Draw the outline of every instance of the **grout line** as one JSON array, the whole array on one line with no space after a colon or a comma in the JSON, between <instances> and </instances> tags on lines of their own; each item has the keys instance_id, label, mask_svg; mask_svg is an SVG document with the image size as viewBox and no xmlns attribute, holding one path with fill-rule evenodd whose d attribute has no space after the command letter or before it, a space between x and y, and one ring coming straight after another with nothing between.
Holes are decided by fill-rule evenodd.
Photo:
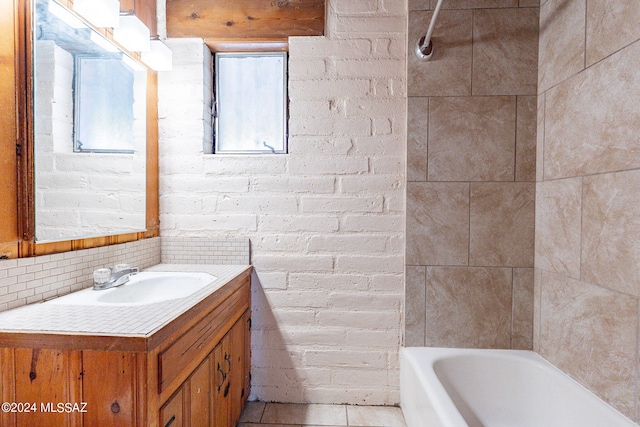
<instances>
[{"instance_id":1,"label":"grout line","mask_svg":"<svg viewBox=\"0 0 640 427\"><path fill-rule=\"evenodd\" d=\"M517 182L518 158L518 115L519 113L518 108L518 104L519 96L515 95L515 117L514 148L514 168L513 172L514 182Z\"/></svg>"},{"instance_id":2,"label":"grout line","mask_svg":"<svg viewBox=\"0 0 640 427\"><path fill-rule=\"evenodd\" d=\"M513 348L514 322L515 314L514 315L515 309L515 268L511 267L511 278L512 282L511 287L511 312L510 337L510 349L514 349Z\"/></svg>"},{"instance_id":3,"label":"grout line","mask_svg":"<svg viewBox=\"0 0 640 427\"><path fill-rule=\"evenodd\" d=\"M346 426L349 426L349 419L347 405L344 405L345 414Z\"/></svg>"},{"instance_id":4,"label":"grout line","mask_svg":"<svg viewBox=\"0 0 640 427\"><path fill-rule=\"evenodd\" d=\"M263 406L262 412L260 416L259 421L261 423L263 419L264 415L266 411L266 406L267 408L268 403L265 403L264 408Z\"/></svg>"},{"instance_id":5,"label":"grout line","mask_svg":"<svg viewBox=\"0 0 640 427\"><path fill-rule=\"evenodd\" d=\"M579 266L579 280L582 281L583 279L583 274L582 269L583 261L582 257L583 251L583 231L584 209L584 198L585 184L584 182L585 178L584 176L580 178L581 189L580 187L580 229L579 233L580 241Z\"/></svg>"},{"instance_id":6,"label":"grout line","mask_svg":"<svg viewBox=\"0 0 640 427\"><path fill-rule=\"evenodd\" d=\"M588 1L585 1L585 19L584 36L584 40L583 61L583 70L587 70L587 43L588 25L589 21L588 16Z\"/></svg>"}]
</instances>

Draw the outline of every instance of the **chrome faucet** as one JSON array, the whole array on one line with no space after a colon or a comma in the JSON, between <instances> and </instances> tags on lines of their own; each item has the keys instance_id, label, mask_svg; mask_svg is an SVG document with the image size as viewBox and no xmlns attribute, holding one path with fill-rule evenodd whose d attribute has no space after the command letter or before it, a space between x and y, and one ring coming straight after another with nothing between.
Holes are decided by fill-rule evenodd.
<instances>
[{"instance_id":1,"label":"chrome faucet","mask_svg":"<svg viewBox=\"0 0 640 427\"><path fill-rule=\"evenodd\" d=\"M139 272L139 268L126 266L122 268L117 268L115 267L98 269L94 271L94 281L93 290L103 290L120 286L128 282L131 275L135 275Z\"/></svg>"}]
</instances>

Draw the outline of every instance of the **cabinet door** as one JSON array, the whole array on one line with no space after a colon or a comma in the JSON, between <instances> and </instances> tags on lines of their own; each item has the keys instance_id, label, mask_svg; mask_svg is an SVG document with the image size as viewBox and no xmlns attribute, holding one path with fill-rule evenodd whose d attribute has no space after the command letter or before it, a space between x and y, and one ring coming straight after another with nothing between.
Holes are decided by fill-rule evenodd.
<instances>
[{"instance_id":1,"label":"cabinet door","mask_svg":"<svg viewBox=\"0 0 640 427\"><path fill-rule=\"evenodd\" d=\"M161 427L183 427L184 425L183 421L184 399L184 389L183 387L178 390L178 392L162 407L160 416L161 420Z\"/></svg>"},{"instance_id":2,"label":"cabinet door","mask_svg":"<svg viewBox=\"0 0 640 427\"><path fill-rule=\"evenodd\" d=\"M208 427L212 424L210 419L211 413L210 407L211 405L211 391L212 385L211 366L211 362L208 356L203 363L199 366L188 381L189 385L189 393L190 397L189 410L190 427Z\"/></svg>"},{"instance_id":3,"label":"cabinet door","mask_svg":"<svg viewBox=\"0 0 640 427\"><path fill-rule=\"evenodd\" d=\"M229 340L229 354L225 356L229 361L230 371L228 379L230 384L230 414L232 422L238 420L243 409L244 386L244 366L245 330L243 318L240 318L235 324L227 335Z\"/></svg>"},{"instance_id":4,"label":"cabinet door","mask_svg":"<svg viewBox=\"0 0 640 427\"><path fill-rule=\"evenodd\" d=\"M227 334L213 351L213 384L214 388L213 393L214 396L213 403L212 425L219 427L225 427L230 426L230 400L229 396L230 388L229 377L230 371L228 361L224 355L228 355L229 341L228 339L229 335Z\"/></svg>"},{"instance_id":5,"label":"cabinet door","mask_svg":"<svg viewBox=\"0 0 640 427\"><path fill-rule=\"evenodd\" d=\"M244 408L250 394L251 386L250 382L251 378L250 372L251 366L251 311L247 310L243 316L242 321L244 328L244 351L243 374L243 390L244 392L242 404Z\"/></svg>"},{"instance_id":6,"label":"cabinet door","mask_svg":"<svg viewBox=\"0 0 640 427\"><path fill-rule=\"evenodd\" d=\"M39 349L25 349L19 348L12 351L5 352L7 359L12 358L15 364L15 373L13 377L15 381L15 395L12 396L9 383L4 397L7 401L18 402L24 406L18 411L4 415L0 418L0 426L78 426L82 423L81 416L88 414L77 412L65 413L65 407L58 413L58 403L80 403L86 398L80 395L82 389L82 375L81 356L79 351ZM89 409L93 405L97 406L100 402L89 396L86 401L90 402ZM5 366L12 370L13 366ZM78 406L78 410L84 409Z\"/></svg>"},{"instance_id":7,"label":"cabinet door","mask_svg":"<svg viewBox=\"0 0 640 427\"><path fill-rule=\"evenodd\" d=\"M141 390L138 385L143 381L139 374L143 369L144 363L144 355L135 353L86 350L82 354L83 373L82 378L82 387L83 401L87 402L87 412L83 414L83 427L99 427L103 426L118 427L129 427L136 424L138 409L143 410L145 403L142 396L137 392Z\"/></svg>"}]
</instances>

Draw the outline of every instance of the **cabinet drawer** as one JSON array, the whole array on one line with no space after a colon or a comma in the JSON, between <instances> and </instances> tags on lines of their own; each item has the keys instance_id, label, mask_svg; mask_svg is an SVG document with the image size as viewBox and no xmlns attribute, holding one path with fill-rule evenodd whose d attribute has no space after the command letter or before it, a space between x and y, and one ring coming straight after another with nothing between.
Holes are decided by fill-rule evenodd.
<instances>
[{"instance_id":1,"label":"cabinet drawer","mask_svg":"<svg viewBox=\"0 0 640 427\"><path fill-rule=\"evenodd\" d=\"M250 294L249 280L247 279L241 287L180 337L169 347L159 354L159 393L165 390L167 386L184 372L195 369L213 349L231 327L243 314L249 306Z\"/></svg>"}]
</instances>

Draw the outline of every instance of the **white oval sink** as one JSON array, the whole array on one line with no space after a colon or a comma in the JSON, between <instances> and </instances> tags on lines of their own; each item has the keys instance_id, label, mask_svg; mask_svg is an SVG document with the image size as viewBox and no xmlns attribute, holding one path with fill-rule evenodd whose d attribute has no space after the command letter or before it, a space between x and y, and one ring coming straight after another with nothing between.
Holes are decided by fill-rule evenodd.
<instances>
[{"instance_id":1,"label":"white oval sink","mask_svg":"<svg viewBox=\"0 0 640 427\"><path fill-rule=\"evenodd\" d=\"M111 289L111 292L101 294L97 299L98 302L117 304L146 304L175 299L184 298L192 294L201 289L213 281L215 277L206 273L174 273L152 272L143 272L131 276L129 282L119 287Z\"/></svg>"},{"instance_id":2,"label":"white oval sink","mask_svg":"<svg viewBox=\"0 0 640 427\"><path fill-rule=\"evenodd\" d=\"M53 304L84 305L142 305L183 298L190 296L216 280L215 276L202 272L142 272L130 276L130 281L121 286L104 290L85 289L47 302Z\"/></svg>"}]
</instances>

